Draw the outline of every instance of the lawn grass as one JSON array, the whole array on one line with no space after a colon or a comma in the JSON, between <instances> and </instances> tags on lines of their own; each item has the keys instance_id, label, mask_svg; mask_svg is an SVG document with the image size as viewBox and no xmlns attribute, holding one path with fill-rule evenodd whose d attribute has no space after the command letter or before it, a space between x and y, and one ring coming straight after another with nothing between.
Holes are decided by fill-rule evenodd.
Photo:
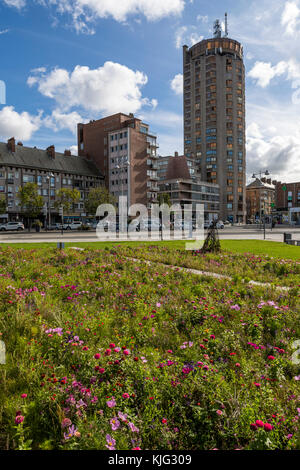
<instances>
[{"instance_id":1,"label":"lawn grass","mask_svg":"<svg viewBox=\"0 0 300 470\"><path fill-rule=\"evenodd\" d=\"M300 260L300 247L296 246L293 246L278 242L258 240L221 240L221 246L223 250L229 251L235 253L251 253L255 255L262 255L281 259ZM127 245L131 247L145 245L168 247L175 249L185 249L186 240L177 240L175 241L157 241L141 242L137 241L105 242L66 242L64 247L69 247L73 246L91 249L94 248L99 249L111 248L118 245ZM57 245L57 243L16 243L10 245L17 248L32 249L46 247L52 247ZM2 245L9 245L9 244L2 243Z\"/></svg>"}]
</instances>

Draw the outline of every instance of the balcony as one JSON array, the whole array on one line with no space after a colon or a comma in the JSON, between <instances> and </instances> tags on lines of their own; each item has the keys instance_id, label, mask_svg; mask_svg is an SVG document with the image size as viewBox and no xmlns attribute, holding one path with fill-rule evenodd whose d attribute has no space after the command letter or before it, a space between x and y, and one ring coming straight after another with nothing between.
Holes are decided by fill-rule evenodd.
<instances>
[{"instance_id":1,"label":"balcony","mask_svg":"<svg viewBox=\"0 0 300 470\"><path fill-rule=\"evenodd\" d=\"M7 178L6 181L7 184L14 184L14 179L12 178Z\"/></svg>"}]
</instances>

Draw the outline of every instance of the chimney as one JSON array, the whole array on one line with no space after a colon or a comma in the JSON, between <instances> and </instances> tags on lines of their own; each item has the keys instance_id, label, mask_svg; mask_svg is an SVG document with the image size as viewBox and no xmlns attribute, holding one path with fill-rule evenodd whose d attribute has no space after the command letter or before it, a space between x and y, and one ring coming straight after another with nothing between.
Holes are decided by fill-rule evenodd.
<instances>
[{"instance_id":1,"label":"chimney","mask_svg":"<svg viewBox=\"0 0 300 470\"><path fill-rule=\"evenodd\" d=\"M271 179L267 179L267 184L271 184Z\"/></svg>"},{"instance_id":2,"label":"chimney","mask_svg":"<svg viewBox=\"0 0 300 470\"><path fill-rule=\"evenodd\" d=\"M275 180L273 180L272 183L275 187L277 183L277 181Z\"/></svg>"},{"instance_id":3,"label":"chimney","mask_svg":"<svg viewBox=\"0 0 300 470\"><path fill-rule=\"evenodd\" d=\"M175 151L174 156L177 157L178 157L178 153L179 152Z\"/></svg>"},{"instance_id":4,"label":"chimney","mask_svg":"<svg viewBox=\"0 0 300 470\"><path fill-rule=\"evenodd\" d=\"M56 146L52 145L50 146L49 146L46 150L49 157L50 158L54 160L55 158L55 147Z\"/></svg>"},{"instance_id":5,"label":"chimney","mask_svg":"<svg viewBox=\"0 0 300 470\"><path fill-rule=\"evenodd\" d=\"M266 179L264 176L262 179L261 177L261 182L264 183L266 183Z\"/></svg>"},{"instance_id":6,"label":"chimney","mask_svg":"<svg viewBox=\"0 0 300 470\"><path fill-rule=\"evenodd\" d=\"M70 150L66 149L65 148L64 155L65 156L71 156L72 155Z\"/></svg>"},{"instance_id":7,"label":"chimney","mask_svg":"<svg viewBox=\"0 0 300 470\"><path fill-rule=\"evenodd\" d=\"M18 141L17 145L19 146L23 146L23 143L20 141Z\"/></svg>"},{"instance_id":8,"label":"chimney","mask_svg":"<svg viewBox=\"0 0 300 470\"><path fill-rule=\"evenodd\" d=\"M8 140L7 144L9 151L10 151L14 153L15 151L15 138L13 137L9 139Z\"/></svg>"}]
</instances>

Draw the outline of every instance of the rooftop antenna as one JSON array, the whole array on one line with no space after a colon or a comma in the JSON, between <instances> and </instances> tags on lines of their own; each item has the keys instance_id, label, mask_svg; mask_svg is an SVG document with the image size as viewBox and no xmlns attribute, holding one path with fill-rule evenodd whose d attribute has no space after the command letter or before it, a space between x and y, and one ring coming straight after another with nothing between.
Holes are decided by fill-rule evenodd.
<instances>
[{"instance_id":1,"label":"rooftop antenna","mask_svg":"<svg viewBox=\"0 0 300 470\"><path fill-rule=\"evenodd\" d=\"M225 32L224 37L227 38L228 36L228 24L227 11L225 14Z\"/></svg>"},{"instance_id":2,"label":"rooftop antenna","mask_svg":"<svg viewBox=\"0 0 300 470\"><path fill-rule=\"evenodd\" d=\"M214 23L214 37L217 38L221 38L221 25L219 20L217 19Z\"/></svg>"}]
</instances>

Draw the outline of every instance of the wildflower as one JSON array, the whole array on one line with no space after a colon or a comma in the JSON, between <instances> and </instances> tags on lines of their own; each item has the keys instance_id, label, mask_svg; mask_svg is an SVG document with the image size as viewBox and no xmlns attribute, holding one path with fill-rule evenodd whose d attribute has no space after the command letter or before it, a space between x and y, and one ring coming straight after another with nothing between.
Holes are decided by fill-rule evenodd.
<instances>
[{"instance_id":1,"label":"wildflower","mask_svg":"<svg viewBox=\"0 0 300 470\"><path fill-rule=\"evenodd\" d=\"M15 419L15 424L21 424L24 420L24 416L20 415L17 415Z\"/></svg>"},{"instance_id":2,"label":"wildflower","mask_svg":"<svg viewBox=\"0 0 300 470\"><path fill-rule=\"evenodd\" d=\"M276 358L274 356L270 355L268 357L269 360L273 360Z\"/></svg>"},{"instance_id":3,"label":"wildflower","mask_svg":"<svg viewBox=\"0 0 300 470\"><path fill-rule=\"evenodd\" d=\"M127 417L128 415L123 413L119 411L118 413L118 417L120 418L122 422L126 422L127 421Z\"/></svg>"},{"instance_id":4,"label":"wildflower","mask_svg":"<svg viewBox=\"0 0 300 470\"><path fill-rule=\"evenodd\" d=\"M128 425L132 432L136 432L139 433L139 429L132 423L130 422Z\"/></svg>"},{"instance_id":5,"label":"wildflower","mask_svg":"<svg viewBox=\"0 0 300 470\"><path fill-rule=\"evenodd\" d=\"M116 442L115 439L113 439L108 433L106 436L106 440L107 444L106 447L110 450L115 450L115 446Z\"/></svg>"},{"instance_id":6,"label":"wildflower","mask_svg":"<svg viewBox=\"0 0 300 470\"><path fill-rule=\"evenodd\" d=\"M113 349L114 347L115 349L115 344L114 343L110 343L109 346L109 347Z\"/></svg>"},{"instance_id":7,"label":"wildflower","mask_svg":"<svg viewBox=\"0 0 300 470\"><path fill-rule=\"evenodd\" d=\"M261 427L260 428L264 427L264 423L260 420L256 420L255 425L256 423L257 427Z\"/></svg>"},{"instance_id":8,"label":"wildflower","mask_svg":"<svg viewBox=\"0 0 300 470\"><path fill-rule=\"evenodd\" d=\"M141 448L139 447L135 447L131 450L141 450Z\"/></svg>"},{"instance_id":9,"label":"wildflower","mask_svg":"<svg viewBox=\"0 0 300 470\"><path fill-rule=\"evenodd\" d=\"M112 397L112 399L106 402L108 407L111 408L116 406L116 402L114 397Z\"/></svg>"},{"instance_id":10,"label":"wildflower","mask_svg":"<svg viewBox=\"0 0 300 470\"><path fill-rule=\"evenodd\" d=\"M64 433L64 437L66 441L67 440L74 436L77 431L77 430L74 425L73 425L69 427L68 432L69 433Z\"/></svg>"},{"instance_id":11,"label":"wildflower","mask_svg":"<svg viewBox=\"0 0 300 470\"><path fill-rule=\"evenodd\" d=\"M65 428L72 425L72 423L70 419L69 418L65 418L63 419L61 424L62 428Z\"/></svg>"},{"instance_id":12,"label":"wildflower","mask_svg":"<svg viewBox=\"0 0 300 470\"><path fill-rule=\"evenodd\" d=\"M95 359L99 359L100 358L100 354L98 353L97 352L94 356Z\"/></svg>"},{"instance_id":13,"label":"wildflower","mask_svg":"<svg viewBox=\"0 0 300 470\"><path fill-rule=\"evenodd\" d=\"M108 356L111 354L111 349L107 348L105 352L105 355Z\"/></svg>"},{"instance_id":14,"label":"wildflower","mask_svg":"<svg viewBox=\"0 0 300 470\"><path fill-rule=\"evenodd\" d=\"M167 423L167 419L165 418L163 418L162 421L163 424L166 424Z\"/></svg>"},{"instance_id":15,"label":"wildflower","mask_svg":"<svg viewBox=\"0 0 300 470\"><path fill-rule=\"evenodd\" d=\"M116 418L112 418L110 421L111 426L113 431L117 430L120 426L120 421L115 417Z\"/></svg>"},{"instance_id":16,"label":"wildflower","mask_svg":"<svg viewBox=\"0 0 300 470\"><path fill-rule=\"evenodd\" d=\"M250 426L251 429L255 431L258 429L257 425L255 423L251 423Z\"/></svg>"},{"instance_id":17,"label":"wildflower","mask_svg":"<svg viewBox=\"0 0 300 470\"><path fill-rule=\"evenodd\" d=\"M122 397L126 399L130 397L131 396L127 393L123 393Z\"/></svg>"},{"instance_id":18,"label":"wildflower","mask_svg":"<svg viewBox=\"0 0 300 470\"><path fill-rule=\"evenodd\" d=\"M272 424L266 423L264 425L264 430L268 432L270 432L273 428L273 426L271 425Z\"/></svg>"},{"instance_id":19,"label":"wildflower","mask_svg":"<svg viewBox=\"0 0 300 470\"><path fill-rule=\"evenodd\" d=\"M220 416L224 413L220 410L217 410L216 413Z\"/></svg>"},{"instance_id":20,"label":"wildflower","mask_svg":"<svg viewBox=\"0 0 300 470\"><path fill-rule=\"evenodd\" d=\"M123 352L123 354L127 356L130 355L130 351L127 349L126 348Z\"/></svg>"},{"instance_id":21,"label":"wildflower","mask_svg":"<svg viewBox=\"0 0 300 470\"><path fill-rule=\"evenodd\" d=\"M24 392L21 396L21 398L25 399L26 397L27 399L27 394L25 393Z\"/></svg>"}]
</instances>

